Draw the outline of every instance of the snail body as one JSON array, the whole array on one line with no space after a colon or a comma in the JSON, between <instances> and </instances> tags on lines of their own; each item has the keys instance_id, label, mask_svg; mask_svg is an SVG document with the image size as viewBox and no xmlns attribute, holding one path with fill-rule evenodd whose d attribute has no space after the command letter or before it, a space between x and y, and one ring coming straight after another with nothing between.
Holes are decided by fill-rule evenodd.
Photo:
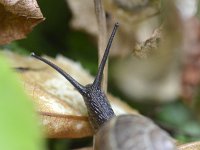
<instances>
[{"instance_id":1,"label":"snail body","mask_svg":"<svg viewBox=\"0 0 200 150\"><path fill-rule=\"evenodd\" d=\"M103 125L95 136L95 150L175 150L175 147L170 138L168 134L162 130L148 118L138 115L121 115L113 118Z\"/></svg>"},{"instance_id":2,"label":"snail body","mask_svg":"<svg viewBox=\"0 0 200 150\"><path fill-rule=\"evenodd\" d=\"M83 97L85 103L87 107L89 118L90 123L93 128L95 135L95 141L94 145L95 149L100 150L175 150L175 147L170 137L166 132L162 130L151 121L145 117L138 115L127 115L115 116L114 112L105 94L101 88L101 84L104 67L107 59L112 42L118 26L117 22L114 27L106 48L100 65L98 71L97 75L93 83L88 85L84 86L79 83L63 70L54 64L47 60L32 53L31 56L47 64L53 68L65 77L79 92Z\"/></svg>"}]
</instances>

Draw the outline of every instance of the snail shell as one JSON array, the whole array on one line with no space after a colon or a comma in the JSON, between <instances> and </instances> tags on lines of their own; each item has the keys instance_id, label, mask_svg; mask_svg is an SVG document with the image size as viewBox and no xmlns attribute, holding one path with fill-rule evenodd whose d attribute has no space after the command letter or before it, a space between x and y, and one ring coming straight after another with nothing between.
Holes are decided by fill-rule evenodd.
<instances>
[{"instance_id":1,"label":"snail shell","mask_svg":"<svg viewBox=\"0 0 200 150\"><path fill-rule=\"evenodd\" d=\"M100 128L95 137L95 150L174 150L176 149L174 144L172 140L168 134L162 130L150 120L145 117L137 115L122 115L113 118L109 121L104 124L103 127Z\"/></svg>"}]
</instances>

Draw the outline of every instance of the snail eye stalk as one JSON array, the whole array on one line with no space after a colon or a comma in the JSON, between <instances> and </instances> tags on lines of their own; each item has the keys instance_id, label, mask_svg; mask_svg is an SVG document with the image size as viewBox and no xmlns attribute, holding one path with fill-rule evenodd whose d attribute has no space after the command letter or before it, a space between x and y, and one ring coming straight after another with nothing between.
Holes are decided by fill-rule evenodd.
<instances>
[{"instance_id":1,"label":"snail eye stalk","mask_svg":"<svg viewBox=\"0 0 200 150\"><path fill-rule=\"evenodd\" d=\"M96 87L100 87L101 85L103 75L103 71L108 57L110 49L111 46L116 32L119 25L119 23L115 23L113 30L110 37L106 48L104 53L103 57L99 66L97 75L93 83L93 86Z\"/></svg>"},{"instance_id":2,"label":"snail eye stalk","mask_svg":"<svg viewBox=\"0 0 200 150\"><path fill-rule=\"evenodd\" d=\"M85 92L85 87L83 86L74 79L67 73L62 69L48 60L39 56L38 57L35 53L31 53L31 56L45 63L50 66L66 78L81 94L84 94Z\"/></svg>"}]
</instances>

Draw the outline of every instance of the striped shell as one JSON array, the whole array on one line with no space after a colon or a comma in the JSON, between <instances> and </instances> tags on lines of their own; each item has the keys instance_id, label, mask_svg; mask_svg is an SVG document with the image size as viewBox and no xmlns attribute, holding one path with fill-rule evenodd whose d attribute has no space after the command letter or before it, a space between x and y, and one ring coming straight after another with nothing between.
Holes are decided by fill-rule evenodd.
<instances>
[{"instance_id":1,"label":"striped shell","mask_svg":"<svg viewBox=\"0 0 200 150\"><path fill-rule=\"evenodd\" d=\"M166 132L161 129L150 120L145 117L137 115L122 115L113 118L108 122L98 131L95 137L95 149L100 150L175 150L175 144L173 143L171 138Z\"/></svg>"}]
</instances>

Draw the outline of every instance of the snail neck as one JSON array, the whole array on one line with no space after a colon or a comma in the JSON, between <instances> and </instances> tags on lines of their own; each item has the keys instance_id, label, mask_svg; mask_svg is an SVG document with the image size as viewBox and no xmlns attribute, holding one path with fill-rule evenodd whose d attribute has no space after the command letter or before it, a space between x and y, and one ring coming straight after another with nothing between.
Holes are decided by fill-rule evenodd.
<instances>
[{"instance_id":1,"label":"snail neck","mask_svg":"<svg viewBox=\"0 0 200 150\"><path fill-rule=\"evenodd\" d=\"M93 85L87 85L86 88L86 92L83 96L85 103L87 107L89 118L89 120L95 132L106 122L115 116L115 114L105 94L100 88L92 86Z\"/></svg>"},{"instance_id":2,"label":"snail neck","mask_svg":"<svg viewBox=\"0 0 200 150\"><path fill-rule=\"evenodd\" d=\"M103 75L103 71L107 60L112 43L113 40L116 32L119 25L117 22L114 27L110 37L106 48L102 59L99 67L97 75L93 83L86 86L85 87L85 93L81 93L83 97L88 110L89 118L91 124L95 132L106 122L112 118L114 116L115 116L114 112L104 92L102 91L101 86L102 79Z\"/></svg>"}]
</instances>

